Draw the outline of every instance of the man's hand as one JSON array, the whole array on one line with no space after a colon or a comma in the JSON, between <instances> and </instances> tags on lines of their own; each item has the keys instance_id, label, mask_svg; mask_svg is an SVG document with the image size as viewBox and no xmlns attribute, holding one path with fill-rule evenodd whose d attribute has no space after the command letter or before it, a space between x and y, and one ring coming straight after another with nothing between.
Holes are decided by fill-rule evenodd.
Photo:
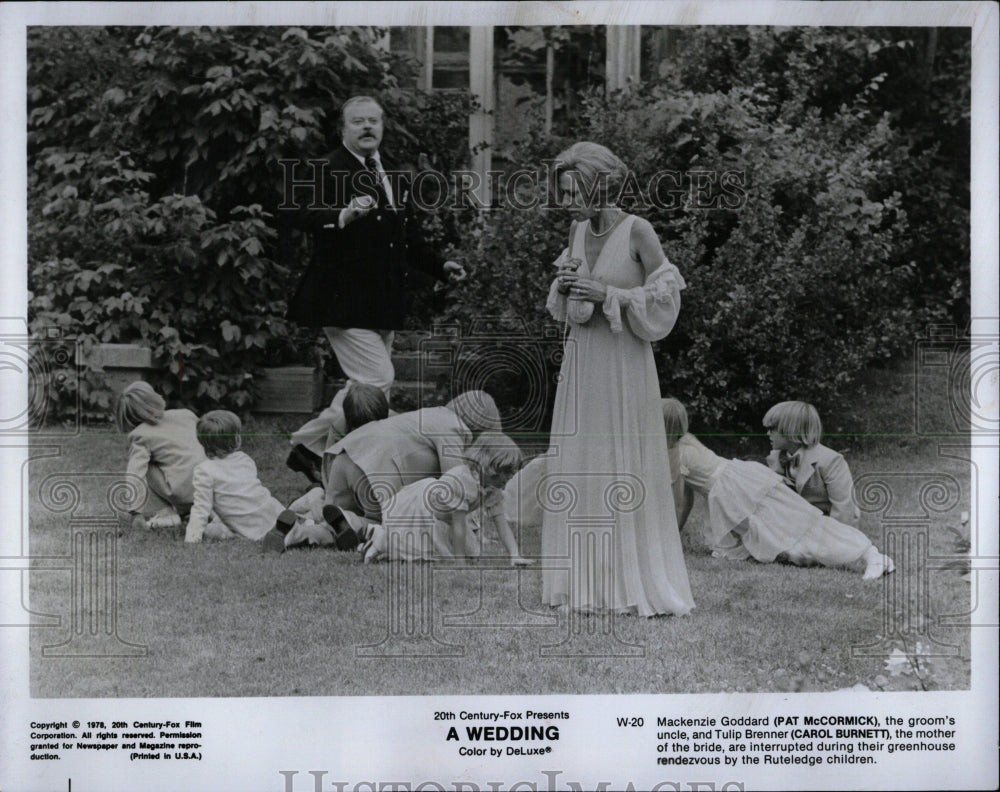
<instances>
[{"instance_id":1,"label":"man's hand","mask_svg":"<svg viewBox=\"0 0 1000 792\"><path fill-rule=\"evenodd\" d=\"M341 210L338 223L334 224L327 224L323 227L330 228L343 228L355 220L368 214L375 206L375 201L371 196L361 195L353 198L347 207Z\"/></svg>"}]
</instances>

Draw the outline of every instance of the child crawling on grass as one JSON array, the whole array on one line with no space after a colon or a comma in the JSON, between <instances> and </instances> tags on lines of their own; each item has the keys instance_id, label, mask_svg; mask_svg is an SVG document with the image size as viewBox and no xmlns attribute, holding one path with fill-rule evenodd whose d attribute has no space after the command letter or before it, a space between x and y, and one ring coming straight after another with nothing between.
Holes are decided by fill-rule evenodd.
<instances>
[{"instance_id":1,"label":"child crawling on grass","mask_svg":"<svg viewBox=\"0 0 1000 792\"><path fill-rule=\"evenodd\" d=\"M786 485L781 476L760 463L720 458L688 432L688 417L685 407L676 399L664 398L662 405L672 475L683 480L685 490L689 487L706 498L708 507L709 538L714 554L735 558L751 556L759 562L770 563L780 559L796 565L850 566L863 562L863 576L866 581L895 571L893 561L881 553L863 533L824 514ZM678 524L682 526L690 513L690 500L686 498L683 506L679 504Z\"/></svg>"},{"instance_id":2,"label":"child crawling on grass","mask_svg":"<svg viewBox=\"0 0 1000 792\"><path fill-rule=\"evenodd\" d=\"M309 523L296 525L286 537L286 547L322 546L352 551L361 543L366 563L381 560L442 560L479 556L480 525L492 525L516 565L529 563L521 557L512 531L504 513L504 486L521 465L521 451L509 438L499 432L484 432L463 451L463 459L438 477L424 476L387 495L378 520L336 505L318 503L310 492L289 507L298 512L304 503L313 516L318 511L322 518ZM382 441L391 443L391 436Z\"/></svg>"},{"instance_id":3,"label":"child crawling on grass","mask_svg":"<svg viewBox=\"0 0 1000 792\"><path fill-rule=\"evenodd\" d=\"M462 454L482 431L499 431L501 427L500 413L492 397L484 391L472 390L458 394L444 406L423 408L371 422L351 432L325 451L323 466L325 503L366 517L369 522L382 523L382 503L407 485L426 478L436 478L459 463Z\"/></svg>"},{"instance_id":4,"label":"child crawling on grass","mask_svg":"<svg viewBox=\"0 0 1000 792\"><path fill-rule=\"evenodd\" d=\"M282 543L286 532L296 523L296 515L284 507L259 480L255 462L241 448L241 423L239 417L230 411L216 410L205 414L197 422L198 437L207 458L194 468L194 500L185 535L185 542L200 542L203 538L226 539L238 536L257 541L262 540L276 530Z\"/></svg>"},{"instance_id":5,"label":"child crawling on grass","mask_svg":"<svg viewBox=\"0 0 1000 792\"><path fill-rule=\"evenodd\" d=\"M365 530L365 563L378 560L401 561L436 561L477 557L481 552L481 528L493 526L509 555L511 565L518 566L531 563L520 555L516 539L504 515L503 487L521 466L521 451L510 438L500 432L484 432L467 448L463 462L435 478L424 478L406 485L387 502L383 514L383 524L369 524Z\"/></svg>"}]
</instances>

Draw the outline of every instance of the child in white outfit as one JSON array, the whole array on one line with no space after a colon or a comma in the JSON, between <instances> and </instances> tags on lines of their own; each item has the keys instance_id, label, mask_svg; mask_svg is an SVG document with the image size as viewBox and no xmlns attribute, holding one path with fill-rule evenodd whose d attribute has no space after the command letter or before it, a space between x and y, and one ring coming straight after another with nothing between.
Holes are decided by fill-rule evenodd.
<instances>
[{"instance_id":1,"label":"child in white outfit","mask_svg":"<svg viewBox=\"0 0 1000 792\"><path fill-rule=\"evenodd\" d=\"M450 469L438 478L425 478L406 485L385 503L382 525L372 524L366 530L365 563L385 558L390 561L428 561L469 558L480 555L479 528L492 523L509 555L511 564L517 566L529 564L520 554L515 537L504 515L503 487L521 466L521 451L507 436L497 432L483 432L467 449L465 462Z\"/></svg>"},{"instance_id":2,"label":"child in white outfit","mask_svg":"<svg viewBox=\"0 0 1000 792\"><path fill-rule=\"evenodd\" d=\"M875 579L894 570L893 560L879 552L869 539L857 529L827 516L784 484L781 476L760 463L738 460L724 460L709 450L688 432L688 418L684 406L675 399L665 398L662 403L672 475L683 479L684 485L706 497L708 507L709 533L714 555L732 558L751 557L766 564L781 559L796 565L848 566L864 561L864 579ZM687 498L677 522L682 526L690 511L690 502Z\"/></svg>"},{"instance_id":3,"label":"child in white outfit","mask_svg":"<svg viewBox=\"0 0 1000 792\"><path fill-rule=\"evenodd\" d=\"M294 523L296 515L286 512L285 508L259 480L255 462L241 450L241 421L230 411L218 410L204 414L197 422L198 438L208 457L194 469L194 500L185 536L186 542L200 542L202 538L227 539L237 535L252 540L262 540L279 523Z\"/></svg>"}]
</instances>

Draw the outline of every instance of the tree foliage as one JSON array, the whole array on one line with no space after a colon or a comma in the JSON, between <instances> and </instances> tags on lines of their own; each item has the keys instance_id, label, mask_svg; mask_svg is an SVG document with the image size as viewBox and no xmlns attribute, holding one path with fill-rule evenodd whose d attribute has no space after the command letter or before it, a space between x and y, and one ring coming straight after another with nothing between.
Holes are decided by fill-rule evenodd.
<instances>
[{"instance_id":1,"label":"tree foliage","mask_svg":"<svg viewBox=\"0 0 1000 792\"><path fill-rule=\"evenodd\" d=\"M825 405L843 395L864 367L881 362L912 342L915 330L928 321L962 321L968 310L968 34L949 31L939 39L936 67L917 88L908 88L921 55L922 31L881 30L706 28L688 31L676 55L662 66L659 79L608 98L597 92L584 101L575 138L603 142L627 162L644 190L656 173L673 173L658 208L643 194L633 209L653 222L668 253L687 279L681 316L673 333L656 349L663 390L683 398L710 425L755 430L770 403L797 397ZM516 332L515 312L537 333L546 322L542 296L553 275L548 265L565 242L569 219L550 210L503 208L490 212L469 242L467 256L484 261L476 284L452 304L452 317L470 323L485 313L498 315ZM573 141L554 138L522 146L520 161L536 165Z\"/></svg>"},{"instance_id":2,"label":"tree foliage","mask_svg":"<svg viewBox=\"0 0 1000 792\"><path fill-rule=\"evenodd\" d=\"M302 155L319 156L340 144L339 106L352 94L376 94L386 109L386 141L400 159L416 164L418 153L442 142L466 138L467 96L426 97L399 90L396 76L409 66L375 45L379 31L368 28L70 28L48 27L29 30L29 249L30 323L37 333L55 325L77 340L86 360L96 342L139 342L151 347L160 372L157 384L170 398L201 408L222 405L243 411L254 402L253 374L265 363L297 362L288 355L315 355L314 336L284 322L285 301L305 263L305 239L283 240L292 256L280 257L273 216L282 182L279 160ZM77 390L89 415L103 415L112 397L100 372L90 365L79 382L61 372L59 390L72 405ZM438 219L435 232L443 243L455 236L455 227Z\"/></svg>"},{"instance_id":3,"label":"tree foliage","mask_svg":"<svg viewBox=\"0 0 1000 792\"><path fill-rule=\"evenodd\" d=\"M910 294L921 321L955 321L964 326L969 316L969 218L971 39L969 28L687 28L680 34L683 44L680 55L661 66L666 87L703 93L726 93L733 89L754 89L772 113L761 117L771 122L795 126L812 113L825 121L845 112L856 114L860 123L876 124L886 117L894 136L893 146L885 153L888 167L876 173L884 192L900 192L901 206L909 221L907 233L892 249L894 264L914 267Z\"/></svg>"},{"instance_id":4,"label":"tree foliage","mask_svg":"<svg viewBox=\"0 0 1000 792\"><path fill-rule=\"evenodd\" d=\"M614 96L588 90L573 98L573 139L539 132L505 152L511 167L534 169L576 138L601 141L625 159L644 189L655 173L672 172L669 206L633 208L651 221L688 282L678 327L657 349L664 391L677 394L708 422L754 428L772 401L798 397L824 405L844 394L858 371L895 353L928 321L966 322L969 309L969 237L970 37L968 29L691 27L670 29L673 45L648 81ZM36 333L58 326L87 352L97 343L135 341L150 345L161 370L158 386L174 400L202 409L218 405L245 410L254 399L253 375L262 365L315 354L315 337L284 322L285 301L306 258L303 238L280 239L273 229L283 157L319 156L339 143L338 107L350 94L375 93L386 108L386 152L411 168L457 169L468 161L468 95L402 90L412 65L377 45L380 31L369 28L79 28L39 27L28 30L29 320ZM557 210L506 206L479 213L441 209L424 218L427 231L439 245L475 268L474 276L452 292L440 318L464 324L491 315L501 331L540 333L547 322L543 306L553 258L565 244L568 219ZM87 368L80 380L62 378L58 390L72 404L77 392L92 415L107 413L110 396L100 372ZM510 58L566 41L557 28L513 35ZM415 325L427 328L438 305L424 302Z\"/></svg>"}]
</instances>

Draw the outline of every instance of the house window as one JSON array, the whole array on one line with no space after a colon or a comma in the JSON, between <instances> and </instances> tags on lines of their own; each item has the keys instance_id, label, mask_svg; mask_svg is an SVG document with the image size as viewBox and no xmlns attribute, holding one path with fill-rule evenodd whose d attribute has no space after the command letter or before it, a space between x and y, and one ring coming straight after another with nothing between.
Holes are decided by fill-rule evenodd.
<instances>
[{"instance_id":1,"label":"house window","mask_svg":"<svg viewBox=\"0 0 1000 792\"><path fill-rule=\"evenodd\" d=\"M420 88L426 90L447 91L468 90L470 82L470 27L441 26L431 27L390 27L389 40L390 52L401 57L399 68L394 72L401 87Z\"/></svg>"},{"instance_id":2,"label":"house window","mask_svg":"<svg viewBox=\"0 0 1000 792\"><path fill-rule=\"evenodd\" d=\"M403 27L389 27L389 49L394 58L392 72L401 88L418 88L423 87L424 81L426 42L425 28L409 26Z\"/></svg>"},{"instance_id":3,"label":"house window","mask_svg":"<svg viewBox=\"0 0 1000 792\"><path fill-rule=\"evenodd\" d=\"M469 86L470 32L468 27L445 27L439 26L433 28L432 51L433 68L431 86L432 90L468 90Z\"/></svg>"},{"instance_id":4,"label":"house window","mask_svg":"<svg viewBox=\"0 0 1000 792\"><path fill-rule=\"evenodd\" d=\"M438 26L434 27L391 27L388 46L393 54L401 56L397 79L400 86L428 91L471 91L481 106L469 117L469 147L473 150L472 167L484 174L494 164L501 169L520 166L511 159L517 144L538 132L570 137L575 130L583 96L594 91L623 89L639 77L642 45L658 55L669 51L671 43L668 34L644 38L639 26L529 26L479 27Z\"/></svg>"},{"instance_id":5,"label":"house window","mask_svg":"<svg viewBox=\"0 0 1000 792\"><path fill-rule=\"evenodd\" d=\"M494 154L501 162L507 160L509 149L518 141L529 139L536 132L572 135L576 127L581 95L603 87L605 76L606 29L602 26L533 27L496 27L494 34L496 100Z\"/></svg>"}]
</instances>

